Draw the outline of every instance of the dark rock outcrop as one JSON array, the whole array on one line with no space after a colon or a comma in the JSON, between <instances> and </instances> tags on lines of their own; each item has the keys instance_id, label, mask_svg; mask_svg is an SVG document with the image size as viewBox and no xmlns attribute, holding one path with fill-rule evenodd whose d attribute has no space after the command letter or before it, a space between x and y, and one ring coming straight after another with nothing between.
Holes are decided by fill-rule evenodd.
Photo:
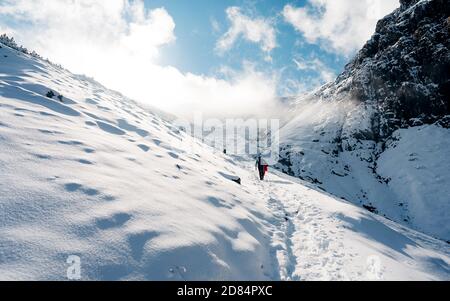
<instances>
[{"instance_id":1,"label":"dark rock outcrop","mask_svg":"<svg viewBox=\"0 0 450 301\"><path fill-rule=\"evenodd\" d=\"M399 127L413 126L419 120L424 124L433 123L450 113L450 4L448 0L401 0L401 7L378 22L375 33L353 60L346 67L345 71L341 74L333 85L341 91L347 91L352 99L364 102L376 103L382 117L386 119L385 127L381 134L386 137Z\"/></svg>"}]
</instances>

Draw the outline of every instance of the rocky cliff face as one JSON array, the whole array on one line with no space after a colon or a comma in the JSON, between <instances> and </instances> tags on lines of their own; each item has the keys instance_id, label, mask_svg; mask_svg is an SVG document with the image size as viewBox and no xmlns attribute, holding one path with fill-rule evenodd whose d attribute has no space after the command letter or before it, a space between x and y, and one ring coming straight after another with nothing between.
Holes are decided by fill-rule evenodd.
<instances>
[{"instance_id":1,"label":"rocky cliff face","mask_svg":"<svg viewBox=\"0 0 450 301\"><path fill-rule=\"evenodd\" d=\"M337 81L344 81L349 77L353 79L347 87L354 98L361 101L376 101L380 111L385 117L389 128L385 128L381 134L389 135L393 129L425 123L435 122L450 112L450 4L448 0L420 1L409 1L403 0L399 10L379 21L376 32L371 39L348 66L345 72Z\"/></svg>"},{"instance_id":2,"label":"rocky cliff face","mask_svg":"<svg viewBox=\"0 0 450 301\"><path fill-rule=\"evenodd\" d=\"M285 172L314 183L323 189L395 220L403 222L436 236L450 240L450 220L446 217L438 218L435 223L426 221L434 218L435 210L450 209L449 194L441 189L450 183L445 173L435 166L438 162L417 158L418 153L425 157L433 156L438 159L446 151L450 121L450 6L449 0L401 0L401 7L378 22L376 32L335 81L324 86L306 97L296 100L295 118L281 130L281 158L278 168ZM429 191L419 191L416 186L423 186L437 178L444 181L434 189L439 189L438 200L431 200ZM409 142L413 137L412 132L426 127L430 137L423 137L417 142L435 146L432 150ZM399 183L394 169L410 170L416 177ZM387 160L386 154L409 159L403 164ZM448 159L441 159L441 165L450 169ZM432 138L435 132L440 134L441 144ZM401 190L394 185L402 185L408 188ZM431 201L440 206L431 208ZM396 147L405 144L408 148ZM384 165L389 163L393 168Z\"/></svg>"},{"instance_id":3,"label":"rocky cliff face","mask_svg":"<svg viewBox=\"0 0 450 301\"><path fill-rule=\"evenodd\" d=\"M388 137L396 128L436 122L450 113L450 3L446 0L401 0L401 7L383 19L379 21L375 33L353 60L347 65L345 71L339 76L335 82L316 93L317 97L349 98L374 105L384 122L378 134L382 137Z\"/></svg>"}]
</instances>

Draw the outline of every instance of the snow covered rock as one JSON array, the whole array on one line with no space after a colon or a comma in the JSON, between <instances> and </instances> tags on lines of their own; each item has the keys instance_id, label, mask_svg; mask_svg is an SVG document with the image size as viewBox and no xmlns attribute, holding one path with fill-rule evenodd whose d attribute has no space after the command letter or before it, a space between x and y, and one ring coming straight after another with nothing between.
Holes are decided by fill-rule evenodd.
<instances>
[{"instance_id":1,"label":"snow covered rock","mask_svg":"<svg viewBox=\"0 0 450 301\"><path fill-rule=\"evenodd\" d=\"M450 161L442 159L447 155L449 142L448 125L450 109L450 6L447 0L401 1L401 7L378 22L375 33L337 79L305 97L298 98L295 102L294 118L281 131L281 159L278 168L287 173L312 182L327 191L377 212L389 218L409 225L450 242L450 215L441 212L450 212L450 198L446 187L450 187L450 179L446 170L450 170ZM402 165L410 154L420 152L423 159L420 167L411 174L409 180L398 181L399 173L393 170L409 170L409 165ZM413 186L421 182L418 178L440 179L439 185L432 185L437 191L431 195L427 189L417 189L412 193ZM407 137L408 150L402 147L403 153L393 149L392 139L404 139L398 137ZM423 136L413 127L425 125L428 136ZM424 145L437 145L436 138L443 139L436 147L425 152ZM390 160L390 170L385 164L387 156L395 154L396 160ZM415 141L413 134L420 135ZM440 195L438 202L433 196Z\"/></svg>"}]
</instances>

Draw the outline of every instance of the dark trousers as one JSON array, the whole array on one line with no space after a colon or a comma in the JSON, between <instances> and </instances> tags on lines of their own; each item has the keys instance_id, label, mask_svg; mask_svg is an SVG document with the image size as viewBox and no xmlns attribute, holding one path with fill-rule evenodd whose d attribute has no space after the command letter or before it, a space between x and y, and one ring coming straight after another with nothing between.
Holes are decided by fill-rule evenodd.
<instances>
[{"instance_id":1,"label":"dark trousers","mask_svg":"<svg viewBox=\"0 0 450 301\"><path fill-rule=\"evenodd\" d=\"M258 169L261 182L262 180L263 182L265 174L264 170L264 167L262 166L258 166Z\"/></svg>"}]
</instances>

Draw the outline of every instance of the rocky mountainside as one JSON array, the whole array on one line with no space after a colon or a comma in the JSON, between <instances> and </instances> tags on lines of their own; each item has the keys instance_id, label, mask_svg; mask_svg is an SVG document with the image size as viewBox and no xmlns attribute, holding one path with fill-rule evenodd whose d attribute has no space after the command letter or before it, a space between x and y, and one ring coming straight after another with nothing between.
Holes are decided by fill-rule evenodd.
<instances>
[{"instance_id":1,"label":"rocky mountainside","mask_svg":"<svg viewBox=\"0 0 450 301\"><path fill-rule=\"evenodd\" d=\"M375 117L374 124L380 126L373 129L373 135L387 138L395 129L435 122L450 113L450 3L445 0L402 0L400 8L380 21L373 36L348 66L342 75L330 86L319 92L325 97L333 96L337 94L374 105L378 113Z\"/></svg>"},{"instance_id":2,"label":"rocky mountainside","mask_svg":"<svg viewBox=\"0 0 450 301\"><path fill-rule=\"evenodd\" d=\"M281 130L281 160L277 167L287 173L317 184L320 188L361 205L368 209L446 240L450 240L449 218L442 213L450 210L448 171L450 167L448 162L450 141L449 129L450 115L450 8L448 0L401 0L401 6L391 14L379 21L375 33L337 79L310 94L295 101L294 119Z\"/></svg>"}]
</instances>

